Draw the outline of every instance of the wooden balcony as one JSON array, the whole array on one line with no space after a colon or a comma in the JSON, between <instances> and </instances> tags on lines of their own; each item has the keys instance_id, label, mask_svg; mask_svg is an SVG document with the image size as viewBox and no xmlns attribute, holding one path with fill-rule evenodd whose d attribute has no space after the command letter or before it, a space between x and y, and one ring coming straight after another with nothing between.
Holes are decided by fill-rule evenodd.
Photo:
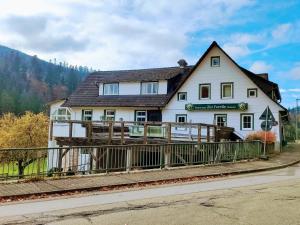
<instances>
[{"instance_id":1,"label":"wooden balcony","mask_svg":"<svg viewBox=\"0 0 300 225\"><path fill-rule=\"evenodd\" d=\"M146 122L124 121L79 121L75 120L61 121L51 120L50 125L50 140L56 140L59 146L84 146L109 144L146 144L167 143L190 142L200 143L203 142L216 142L221 140L219 139L230 139L234 129L227 127L220 127L211 124L197 123L185 123L163 122ZM64 132L55 132L60 130L63 124Z\"/></svg>"}]
</instances>

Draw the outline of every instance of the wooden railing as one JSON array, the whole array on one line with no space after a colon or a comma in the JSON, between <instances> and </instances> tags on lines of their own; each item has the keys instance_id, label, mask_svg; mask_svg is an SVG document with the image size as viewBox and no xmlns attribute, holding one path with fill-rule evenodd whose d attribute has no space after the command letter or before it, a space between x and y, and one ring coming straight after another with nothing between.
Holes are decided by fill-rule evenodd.
<instances>
[{"instance_id":1,"label":"wooden railing","mask_svg":"<svg viewBox=\"0 0 300 225\"><path fill-rule=\"evenodd\" d=\"M146 122L124 121L81 121L77 120L59 121L51 120L50 125L50 140L57 139L67 141L70 143L76 139L85 139L88 144L95 144L94 141L97 140L99 144L125 144L140 143L144 144L153 143L171 143L175 141L187 141L200 143L203 142L215 142L221 139L229 139L230 134L233 132L234 128L224 127L219 127L215 125L202 123L186 123L164 122ZM68 126L68 134L62 135L56 135L54 132L54 127L60 124L64 124ZM85 134L81 136L74 135L76 129L85 129ZM73 145L83 144L85 143L74 143ZM98 141L102 139L102 143Z\"/></svg>"}]
</instances>

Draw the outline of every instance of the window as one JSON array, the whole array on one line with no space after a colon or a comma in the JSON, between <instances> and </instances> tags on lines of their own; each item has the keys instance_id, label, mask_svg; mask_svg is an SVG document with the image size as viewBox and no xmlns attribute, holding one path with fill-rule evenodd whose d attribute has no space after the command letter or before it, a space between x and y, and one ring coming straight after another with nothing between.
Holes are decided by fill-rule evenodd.
<instances>
[{"instance_id":1,"label":"window","mask_svg":"<svg viewBox=\"0 0 300 225\"><path fill-rule=\"evenodd\" d=\"M115 121L115 110L105 110L104 112L105 116L105 120L110 121Z\"/></svg>"},{"instance_id":2,"label":"window","mask_svg":"<svg viewBox=\"0 0 300 225\"><path fill-rule=\"evenodd\" d=\"M255 88L251 89L247 89L247 97L249 98L253 98L257 97L257 89Z\"/></svg>"},{"instance_id":3,"label":"window","mask_svg":"<svg viewBox=\"0 0 300 225\"><path fill-rule=\"evenodd\" d=\"M253 114L241 114L241 130L253 130L254 128L254 123Z\"/></svg>"},{"instance_id":4,"label":"window","mask_svg":"<svg viewBox=\"0 0 300 225\"><path fill-rule=\"evenodd\" d=\"M93 111L91 110L82 110L82 120L85 121L92 121L92 117Z\"/></svg>"},{"instance_id":5,"label":"window","mask_svg":"<svg viewBox=\"0 0 300 225\"><path fill-rule=\"evenodd\" d=\"M136 111L135 114L135 121L141 122L146 121L147 116L147 112L145 111Z\"/></svg>"},{"instance_id":6,"label":"window","mask_svg":"<svg viewBox=\"0 0 300 225\"><path fill-rule=\"evenodd\" d=\"M221 83L221 97L222 99L226 99L233 98L233 83Z\"/></svg>"},{"instance_id":7,"label":"window","mask_svg":"<svg viewBox=\"0 0 300 225\"><path fill-rule=\"evenodd\" d=\"M108 84L103 84L103 95L118 95L119 93L119 84L117 83L106 83Z\"/></svg>"},{"instance_id":8,"label":"window","mask_svg":"<svg viewBox=\"0 0 300 225\"><path fill-rule=\"evenodd\" d=\"M141 85L141 94L158 94L158 82L142 82Z\"/></svg>"},{"instance_id":9,"label":"window","mask_svg":"<svg viewBox=\"0 0 300 225\"><path fill-rule=\"evenodd\" d=\"M178 99L178 101L186 101L187 99L187 93L185 92L179 92L177 97Z\"/></svg>"},{"instance_id":10,"label":"window","mask_svg":"<svg viewBox=\"0 0 300 225\"><path fill-rule=\"evenodd\" d=\"M211 95L210 97L211 94L210 91L211 89L211 85L209 84L200 84L199 87L199 99L210 99Z\"/></svg>"},{"instance_id":11,"label":"window","mask_svg":"<svg viewBox=\"0 0 300 225\"><path fill-rule=\"evenodd\" d=\"M215 114L215 124L218 126L222 127L227 126L227 115L225 114Z\"/></svg>"},{"instance_id":12,"label":"window","mask_svg":"<svg viewBox=\"0 0 300 225\"><path fill-rule=\"evenodd\" d=\"M187 121L187 115L185 114L176 114L176 122L179 123L186 123Z\"/></svg>"},{"instance_id":13,"label":"window","mask_svg":"<svg viewBox=\"0 0 300 225\"><path fill-rule=\"evenodd\" d=\"M51 116L52 120L59 120L57 121L70 120L71 118L71 114L69 110L70 109L64 108L60 108L58 109L57 109L53 112Z\"/></svg>"},{"instance_id":14,"label":"window","mask_svg":"<svg viewBox=\"0 0 300 225\"><path fill-rule=\"evenodd\" d=\"M220 56L215 56L211 57L211 67L219 67L220 65Z\"/></svg>"}]
</instances>

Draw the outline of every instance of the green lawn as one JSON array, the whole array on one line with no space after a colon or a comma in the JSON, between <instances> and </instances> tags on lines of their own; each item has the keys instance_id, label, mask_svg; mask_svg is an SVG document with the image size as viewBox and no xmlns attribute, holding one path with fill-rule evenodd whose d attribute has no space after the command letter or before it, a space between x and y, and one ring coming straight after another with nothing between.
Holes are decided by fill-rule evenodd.
<instances>
[{"instance_id":1,"label":"green lawn","mask_svg":"<svg viewBox=\"0 0 300 225\"><path fill-rule=\"evenodd\" d=\"M35 161L27 166L24 170L24 175L27 176L36 176L38 172L38 167L40 172L45 174L47 171L47 158L42 158L36 161ZM18 165L16 161L15 162L5 163L1 163L0 161L0 180L2 177L2 179L6 177L11 177L18 176Z\"/></svg>"}]
</instances>

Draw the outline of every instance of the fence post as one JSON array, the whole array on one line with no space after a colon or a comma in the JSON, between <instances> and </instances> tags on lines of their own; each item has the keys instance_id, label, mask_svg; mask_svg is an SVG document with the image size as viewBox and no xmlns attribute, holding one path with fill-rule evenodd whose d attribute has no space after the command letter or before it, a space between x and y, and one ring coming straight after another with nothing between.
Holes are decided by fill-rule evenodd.
<instances>
[{"instance_id":1,"label":"fence post","mask_svg":"<svg viewBox=\"0 0 300 225\"><path fill-rule=\"evenodd\" d=\"M109 157L110 159L109 152L109 148L106 148L106 173L108 173L109 163Z\"/></svg>"},{"instance_id":2,"label":"fence post","mask_svg":"<svg viewBox=\"0 0 300 225\"><path fill-rule=\"evenodd\" d=\"M58 157L58 169L59 175L61 175L62 169L62 156L63 152L62 154L63 149L61 148L60 147L58 154L59 152Z\"/></svg>"},{"instance_id":3,"label":"fence post","mask_svg":"<svg viewBox=\"0 0 300 225\"><path fill-rule=\"evenodd\" d=\"M129 172L131 170L132 166L132 148L127 148L126 163L126 171Z\"/></svg>"},{"instance_id":4,"label":"fence post","mask_svg":"<svg viewBox=\"0 0 300 225\"><path fill-rule=\"evenodd\" d=\"M164 161L163 162L164 158L164 150L165 150L164 146L161 145L160 148L160 169L164 168L163 167Z\"/></svg>"},{"instance_id":5,"label":"fence post","mask_svg":"<svg viewBox=\"0 0 300 225\"><path fill-rule=\"evenodd\" d=\"M169 144L167 145L166 146L164 153L164 166L165 168L169 168L170 167L171 157L171 145Z\"/></svg>"}]
</instances>

